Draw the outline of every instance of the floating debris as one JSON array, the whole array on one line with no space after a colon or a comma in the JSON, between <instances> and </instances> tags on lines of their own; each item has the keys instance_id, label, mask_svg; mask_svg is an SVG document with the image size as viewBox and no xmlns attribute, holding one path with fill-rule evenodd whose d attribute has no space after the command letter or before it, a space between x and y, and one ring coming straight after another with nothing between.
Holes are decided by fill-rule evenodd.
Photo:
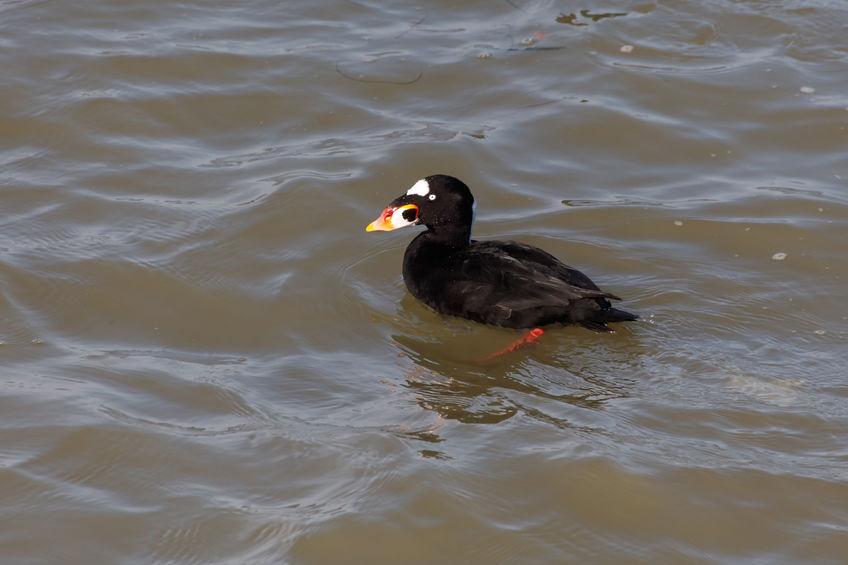
<instances>
[{"instance_id":1,"label":"floating debris","mask_svg":"<svg viewBox=\"0 0 848 565\"><path fill-rule=\"evenodd\" d=\"M674 222L673 222L675 226L681 226L683 225L683 221L679 220L674 220Z\"/></svg>"},{"instance_id":2,"label":"floating debris","mask_svg":"<svg viewBox=\"0 0 848 565\"><path fill-rule=\"evenodd\" d=\"M800 88L800 92L804 94L812 94L816 92L816 89L813 87L807 86L803 86Z\"/></svg>"},{"instance_id":3,"label":"floating debris","mask_svg":"<svg viewBox=\"0 0 848 565\"><path fill-rule=\"evenodd\" d=\"M620 52L625 53L629 53L633 52L635 46L627 44L629 45L624 45L620 47Z\"/></svg>"},{"instance_id":4,"label":"floating debris","mask_svg":"<svg viewBox=\"0 0 848 565\"><path fill-rule=\"evenodd\" d=\"M786 259L787 255L787 253L781 252L777 252L779 253L775 253L772 257L772 260L779 261Z\"/></svg>"}]
</instances>

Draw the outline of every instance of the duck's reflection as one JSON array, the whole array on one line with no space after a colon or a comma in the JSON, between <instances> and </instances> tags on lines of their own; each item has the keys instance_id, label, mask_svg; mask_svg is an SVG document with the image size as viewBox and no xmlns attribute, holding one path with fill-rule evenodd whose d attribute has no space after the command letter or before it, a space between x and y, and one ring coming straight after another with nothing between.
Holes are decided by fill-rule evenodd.
<instances>
[{"instance_id":1,"label":"duck's reflection","mask_svg":"<svg viewBox=\"0 0 848 565\"><path fill-rule=\"evenodd\" d=\"M470 424L497 424L522 412L561 428L574 428L562 410L544 411L545 404L560 408L562 403L578 408L599 410L611 399L626 397L629 383L616 380L614 375L604 375L583 363L592 353L583 347L575 364L570 364L567 354L559 352L557 336L552 337L550 346L514 352L491 361L479 361L485 357L477 352L492 349L495 338L507 342L513 337L510 331L485 328L478 331L447 333L448 343L406 334L395 334L393 339L402 353L412 363L407 365L404 386L413 393L419 405L438 414L440 418ZM609 354L609 347L595 344L599 354ZM608 369L614 365L606 358L602 365Z\"/></svg>"}]
</instances>

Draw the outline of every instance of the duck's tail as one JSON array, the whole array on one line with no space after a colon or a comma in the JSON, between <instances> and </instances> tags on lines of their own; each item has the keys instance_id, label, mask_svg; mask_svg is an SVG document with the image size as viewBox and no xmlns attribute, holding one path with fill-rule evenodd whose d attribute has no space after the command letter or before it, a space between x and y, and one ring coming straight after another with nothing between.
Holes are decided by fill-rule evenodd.
<instances>
[{"instance_id":1,"label":"duck's tail","mask_svg":"<svg viewBox=\"0 0 848 565\"><path fill-rule=\"evenodd\" d=\"M607 311L606 322L614 322L633 321L639 319L638 315L616 308L612 308Z\"/></svg>"},{"instance_id":2,"label":"duck's tail","mask_svg":"<svg viewBox=\"0 0 848 565\"><path fill-rule=\"evenodd\" d=\"M615 330L605 324L609 322L620 322L637 320L639 316L635 314L622 310L614 308L604 311L604 320L584 320L577 323L582 327L597 332L611 332Z\"/></svg>"}]
</instances>

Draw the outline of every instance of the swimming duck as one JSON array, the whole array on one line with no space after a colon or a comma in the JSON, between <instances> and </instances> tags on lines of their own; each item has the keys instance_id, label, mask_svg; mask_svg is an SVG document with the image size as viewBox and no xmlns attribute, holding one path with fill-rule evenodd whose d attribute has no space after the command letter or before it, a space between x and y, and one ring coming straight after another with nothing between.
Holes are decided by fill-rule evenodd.
<instances>
[{"instance_id":1,"label":"swimming duck","mask_svg":"<svg viewBox=\"0 0 848 565\"><path fill-rule=\"evenodd\" d=\"M616 296L600 289L589 277L539 248L515 241L479 241L471 239L475 202L469 187L453 176L436 174L417 181L407 192L390 203L377 219L367 226L366 231L388 231L421 224L427 228L412 240L405 251L402 270L405 284L412 295L438 313L462 317L486 324L514 328L537 328L550 324L577 325L598 332L613 331L607 323L636 320L637 315L612 307L610 300L621 300Z\"/></svg>"}]
</instances>

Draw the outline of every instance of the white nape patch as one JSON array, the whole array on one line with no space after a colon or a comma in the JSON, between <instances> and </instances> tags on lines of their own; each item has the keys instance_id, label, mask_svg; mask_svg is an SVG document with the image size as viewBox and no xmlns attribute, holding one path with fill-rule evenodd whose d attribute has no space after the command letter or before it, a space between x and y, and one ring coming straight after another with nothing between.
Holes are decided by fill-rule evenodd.
<instances>
[{"instance_id":1,"label":"white nape patch","mask_svg":"<svg viewBox=\"0 0 848 565\"><path fill-rule=\"evenodd\" d=\"M408 195L415 195L426 196L430 193L430 188L429 184L426 180L422 179L414 184L406 193Z\"/></svg>"}]
</instances>

